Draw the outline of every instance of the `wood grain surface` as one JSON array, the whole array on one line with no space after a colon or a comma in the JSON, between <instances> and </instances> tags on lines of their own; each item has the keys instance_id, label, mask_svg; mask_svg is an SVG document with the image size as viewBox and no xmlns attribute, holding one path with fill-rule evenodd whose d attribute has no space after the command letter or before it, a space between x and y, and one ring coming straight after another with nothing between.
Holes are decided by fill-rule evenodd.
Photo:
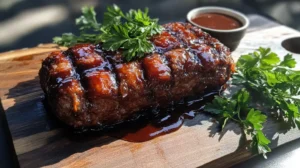
<instances>
[{"instance_id":1,"label":"wood grain surface","mask_svg":"<svg viewBox=\"0 0 300 168\"><path fill-rule=\"evenodd\" d=\"M75 136L69 133L50 115L46 112L43 102L43 93L40 88L38 74L41 64L41 60L45 58L49 52L62 49L52 44L44 44L33 48L0 53L0 94L7 118L13 141L18 158L21 167L128 167L196 167L200 166L207 167L229 167L253 156L246 148L247 144L242 140L239 127L235 124L231 123L226 126L225 131L221 133L217 131L217 125L211 121L211 117L203 113L199 114L193 120L186 120L183 127L174 133L168 134L143 143L133 143L113 138L105 135L83 136ZM282 55L288 52L281 47L281 41L287 38L295 36L300 36L299 32L287 27L270 23L270 26L252 26L242 41L238 49L232 54L235 60L243 53L251 52L260 46L267 47L271 47L273 51L277 52ZM265 125L264 131L272 141L271 147L274 148L290 141L300 138L300 131L295 129L288 129L285 125L280 122L270 119ZM299 55L295 55L299 63Z\"/></svg>"}]
</instances>

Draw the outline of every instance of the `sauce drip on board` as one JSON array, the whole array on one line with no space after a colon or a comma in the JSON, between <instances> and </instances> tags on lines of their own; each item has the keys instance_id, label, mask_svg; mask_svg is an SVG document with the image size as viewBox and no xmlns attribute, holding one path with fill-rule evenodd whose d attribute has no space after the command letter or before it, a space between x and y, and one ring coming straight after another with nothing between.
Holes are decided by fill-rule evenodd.
<instances>
[{"instance_id":1,"label":"sauce drip on board","mask_svg":"<svg viewBox=\"0 0 300 168\"><path fill-rule=\"evenodd\" d=\"M167 108L159 111L160 116L150 119L150 121L140 120L136 124L135 122L126 124L125 128L119 129L108 133L108 135L127 141L132 142L144 142L166 134L171 133L178 130L183 125L185 120L190 120L194 118L197 114L203 110L204 104L213 99L214 95L218 94L220 91L216 91L207 94L202 97L192 98L183 101L174 107Z\"/></svg>"},{"instance_id":2,"label":"sauce drip on board","mask_svg":"<svg viewBox=\"0 0 300 168\"><path fill-rule=\"evenodd\" d=\"M201 26L203 26L209 28L221 30L229 30L238 28L242 26L242 23L236 19L230 16L222 14L214 13L204 13L196 16L191 20L195 23Z\"/></svg>"},{"instance_id":3,"label":"sauce drip on board","mask_svg":"<svg viewBox=\"0 0 300 168\"><path fill-rule=\"evenodd\" d=\"M190 97L183 99L179 102L173 104L166 108L162 109L157 109L153 108L142 111L138 116L132 117L132 120L131 120L111 126L107 127L94 127L75 129L66 125L58 120L53 114L48 111L49 107L45 100L43 104L46 108L48 112L48 125L50 129L62 127L70 128L72 133L73 134L68 134L70 138L76 141L85 139L90 137L97 136L101 136L105 135L120 139L131 142L144 142L155 138L164 135L171 133L178 130L183 125L186 120L192 120L198 114L203 111L204 105L212 100L214 96L219 94L223 90L228 86L224 84L221 89L216 89L201 96Z\"/></svg>"}]
</instances>

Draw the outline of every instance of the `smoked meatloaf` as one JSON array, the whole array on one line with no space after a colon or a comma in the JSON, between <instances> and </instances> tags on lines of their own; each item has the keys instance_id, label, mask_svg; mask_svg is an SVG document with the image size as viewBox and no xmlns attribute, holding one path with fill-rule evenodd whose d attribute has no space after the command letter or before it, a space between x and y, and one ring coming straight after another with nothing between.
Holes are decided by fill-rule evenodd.
<instances>
[{"instance_id":1,"label":"smoked meatloaf","mask_svg":"<svg viewBox=\"0 0 300 168\"><path fill-rule=\"evenodd\" d=\"M220 87L226 83L234 69L234 65L231 55L230 50L216 39L212 37L198 28L187 23L176 23L163 24L164 30L161 34L153 36L151 40L155 48L154 53L145 53L145 57L140 59L129 62L123 60L121 51L114 52L102 50L101 44L78 44L70 48L66 51L60 51L52 52L43 62L39 73L41 86L47 98L51 111L61 120L67 124L74 127L85 127L107 125L112 125L130 119L132 115L142 110L153 107L164 107L185 97L203 93L207 89Z\"/></svg>"}]
</instances>

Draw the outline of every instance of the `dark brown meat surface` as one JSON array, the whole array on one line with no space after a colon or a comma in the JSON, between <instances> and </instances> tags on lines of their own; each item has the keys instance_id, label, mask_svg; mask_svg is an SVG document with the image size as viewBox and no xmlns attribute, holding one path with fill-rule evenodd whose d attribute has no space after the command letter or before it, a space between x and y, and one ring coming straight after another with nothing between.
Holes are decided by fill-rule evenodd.
<instances>
[{"instance_id":1,"label":"dark brown meat surface","mask_svg":"<svg viewBox=\"0 0 300 168\"><path fill-rule=\"evenodd\" d=\"M70 48L66 51L56 52L52 52L43 62L39 73L41 86L46 96L51 109L56 115L60 119L67 124L74 127L82 127L97 126L115 124L129 119L134 114L146 108L167 106L169 103L178 101L182 98L203 93L205 89L220 87L226 83L234 69L234 64L228 48L210 35L191 25L186 23L170 23L163 26L165 29L161 34L154 36L151 40L155 47L155 51L141 59L129 62L122 61L121 51L115 52L109 52L101 49L101 44L96 45L90 44L79 44Z\"/></svg>"}]
</instances>

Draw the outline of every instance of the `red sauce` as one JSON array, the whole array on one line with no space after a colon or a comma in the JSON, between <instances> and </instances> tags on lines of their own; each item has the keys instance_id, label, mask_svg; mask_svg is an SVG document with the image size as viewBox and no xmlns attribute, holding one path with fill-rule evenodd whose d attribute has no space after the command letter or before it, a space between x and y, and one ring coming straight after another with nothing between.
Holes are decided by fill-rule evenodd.
<instances>
[{"instance_id":1,"label":"red sauce","mask_svg":"<svg viewBox=\"0 0 300 168\"><path fill-rule=\"evenodd\" d=\"M225 89L226 85L219 90L215 90L204 95L205 96L191 98L183 100L176 104L164 109L157 109L155 110L151 109L145 110L143 115L138 119L136 119L107 128L94 128L74 130L75 134L77 132L80 138L84 134L84 138L95 135L107 135L116 138L131 142L144 142L155 138L164 135L171 133L178 130L185 122L185 120L192 120L198 114L203 111L204 105L212 100L215 95L219 94L220 91ZM81 139L76 137L75 140ZM71 135L77 135L73 134Z\"/></svg>"},{"instance_id":2,"label":"red sauce","mask_svg":"<svg viewBox=\"0 0 300 168\"><path fill-rule=\"evenodd\" d=\"M241 27L242 25L242 23L233 17L222 14L214 13L203 13L205 14L200 14L196 16L196 17L192 19L193 22L201 26L202 26L214 29L225 30L235 29Z\"/></svg>"},{"instance_id":3,"label":"red sauce","mask_svg":"<svg viewBox=\"0 0 300 168\"><path fill-rule=\"evenodd\" d=\"M120 138L122 139L131 142L142 142L147 141L159 136L164 135L168 133L173 132L177 130L182 126L184 119L181 115L177 120L173 121L175 119L170 115L169 115L162 119L161 120L162 123L159 124L162 126L156 126L152 124L149 124L133 133L129 133L122 137Z\"/></svg>"},{"instance_id":4,"label":"red sauce","mask_svg":"<svg viewBox=\"0 0 300 168\"><path fill-rule=\"evenodd\" d=\"M133 142L144 142L166 134L174 132L178 130L183 124L186 118L187 119L192 119L195 117L196 113L201 111L198 109L194 110L192 110L179 115L173 114L172 113L161 119L155 122L158 122L153 124L149 124L144 127L139 129L135 132L131 133L127 133L125 136L121 137L120 138L126 141Z\"/></svg>"},{"instance_id":5,"label":"red sauce","mask_svg":"<svg viewBox=\"0 0 300 168\"><path fill-rule=\"evenodd\" d=\"M185 120L190 120L194 118L196 114L202 111L205 103L208 101L212 100L213 96L217 94L217 92L213 92L206 95L203 98L199 98L187 101L177 106L173 109L168 114L163 117L159 117L157 118L151 119L149 123L146 121L141 120L140 122L136 123L127 123L127 129L126 126L121 129L117 129L116 131L108 133L110 136L122 139L126 141L133 142L144 142L166 134L168 134L178 130L184 123ZM161 114L165 112L160 111ZM169 110L171 109L166 109Z\"/></svg>"}]
</instances>

